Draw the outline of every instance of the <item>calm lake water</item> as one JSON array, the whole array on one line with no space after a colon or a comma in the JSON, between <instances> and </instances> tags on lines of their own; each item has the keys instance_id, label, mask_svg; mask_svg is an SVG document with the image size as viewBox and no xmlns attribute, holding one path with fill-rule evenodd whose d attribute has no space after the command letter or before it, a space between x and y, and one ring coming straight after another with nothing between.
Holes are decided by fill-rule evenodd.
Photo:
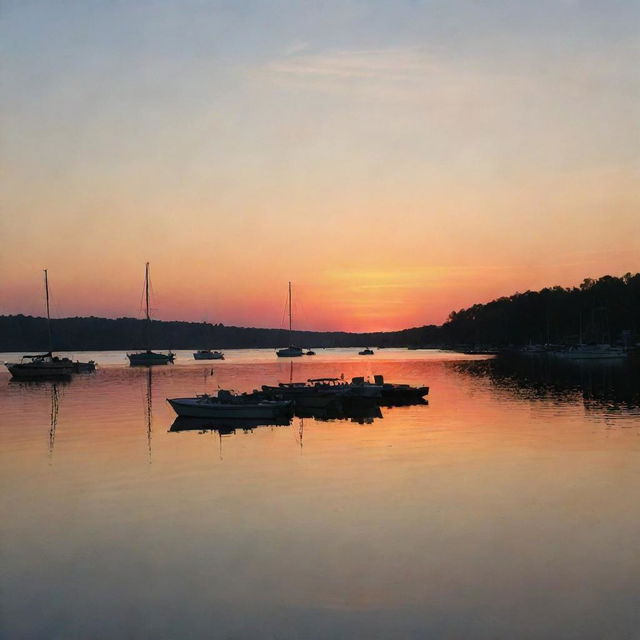
<instances>
[{"instance_id":1,"label":"calm lake water","mask_svg":"<svg viewBox=\"0 0 640 640\"><path fill-rule=\"evenodd\" d=\"M82 354L100 363L97 373L78 375L69 383L10 383L7 371L0 372L2 636L8 638L451 638L640 639L640 414L635 398L637 379L614 367L594 367L556 375L534 368L515 371L493 362L443 352L382 350L366 359L349 350L320 351L312 358L279 361L271 351L228 351L226 362L195 362L183 351L174 366L131 369L121 352ZM290 426L214 431L169 432L175 416L164 399L223 388L245 391L263 384L341 374L347 376L381 373L390 381L427 384L431 388L428 405L382 409L382 417L353 421L322 421L294 418Z\"/></svg>"}]
</instances>

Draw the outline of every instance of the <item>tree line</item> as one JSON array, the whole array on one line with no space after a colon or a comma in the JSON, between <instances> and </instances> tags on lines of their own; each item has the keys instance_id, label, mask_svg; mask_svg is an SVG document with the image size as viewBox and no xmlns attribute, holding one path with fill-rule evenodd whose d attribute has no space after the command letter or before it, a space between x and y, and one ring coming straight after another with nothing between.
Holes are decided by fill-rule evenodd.
<instances>
[{"instance_id":1,"label":"tree line","mask_svg":"<svg viewBox=\"0 0 640 640\"><path fill-rule=\"evenodd\" d=\"M419 346L491 345L496 346L554 343L598 342L637 341L640 334L640 273L628 273L621 277L604 276L597 279L585 279L579 287L565 288L558 286L520 293L452 312L443 326L429 325L392 332L361 333L294 331L292 338L294 343L304 347ZM289 344L288 330L237 327L203 322L151 321L149 344L155 349L244 348L276 348ZM146 347L145 321L133 318L75 317L51 320L54 350L132 350ZM0 351L47 350L48 334L45 318L20 315L0 316Z\"/></svg>"}]
</instances>

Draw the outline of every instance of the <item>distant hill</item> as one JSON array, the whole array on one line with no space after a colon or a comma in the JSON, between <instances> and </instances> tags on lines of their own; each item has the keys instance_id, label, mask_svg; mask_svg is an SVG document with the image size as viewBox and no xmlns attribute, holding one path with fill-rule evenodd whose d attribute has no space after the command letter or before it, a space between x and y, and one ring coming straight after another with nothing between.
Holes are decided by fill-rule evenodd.
<instances>
[{"instance_id":1,"label":"distant hill","mask_svg":"<svg viewBox=\"0 0 640 640\"><path fill-rule=\"evenodd\" d=\"M499 346L549 342L560 343L576 343L581 335L584 342L615 342L623 339L635 342L640 338L640 273L629 273L622 277L604 276L598 279L585 279L580 286L571 288L553 287L534 292L528 291L452 312L442 326L429 325L392 332L361 333L294 331L293 342L304 347L414 346L487 345ZM274 348L288 345L289 332L281 329L244 328L207 323L152 321L152 344L154 349L243 348ZM53 319L52 328L55 350L114 350L144 348L144 321L132 318L109 319L94 317ZM47 349L46 319L38 317L13 315L0 317L0 351L37 351Z\"/></svg>"},{"instance_id":2,"label":"distant hill","mask_svg":"<svg viewBox=\"0 0 640 640\"><path fill-rule=\"evenodd\" d=\"M243 348L274 348L289 345L289 330L235 327L218 324L168 321L151 321L151 343L154 349ZM55 349L60 351L71 350L112 350L139 349L145 347L145 321L131 318L110 319L95 317L76 317L52 320L52 332ZM393 346L421 341L429 334L437 335L438 327L433 326L431 331L422 328L390 333L362 333L293 331L293 342L304 347ZM45 318L20 315L0 316L0 351L30 351L46 350L48 341Z\"/></svg>"}]
</instances>

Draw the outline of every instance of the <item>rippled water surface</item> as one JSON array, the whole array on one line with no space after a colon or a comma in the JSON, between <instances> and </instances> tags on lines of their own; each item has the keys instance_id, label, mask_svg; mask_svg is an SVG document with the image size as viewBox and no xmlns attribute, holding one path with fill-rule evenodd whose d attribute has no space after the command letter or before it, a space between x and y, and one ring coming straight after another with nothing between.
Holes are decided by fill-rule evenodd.
<instances>
[{"instance_id":1,"label":"rippled water surface","mask_svg":"<svg viewBox=\"0 0 640 640\"><path fill-rule=\"evenodd\" d=\"M544 380L526 371L513 375L488 362L440 352L380 350L367 359L339 349L291 361L276 359L271 351L229 351L224 362L195 362L183 351L173 367L127 368L123 353L83 354L101 365L95 374L76 375L70 383L16 383L0 372L2 603L2 636L15 638L640 638L640 414L636 404L615 395L630 379L625 372L600 368L572 372L567 379ZM382 409L382 418L333 421L295 418L289 426L169 432L175 417L165 398L228 388L247 391L261 384L342 374L346 376L381 373L390 381L427 384L431 388L428 405Z\"/></svg>"}]
</instances>

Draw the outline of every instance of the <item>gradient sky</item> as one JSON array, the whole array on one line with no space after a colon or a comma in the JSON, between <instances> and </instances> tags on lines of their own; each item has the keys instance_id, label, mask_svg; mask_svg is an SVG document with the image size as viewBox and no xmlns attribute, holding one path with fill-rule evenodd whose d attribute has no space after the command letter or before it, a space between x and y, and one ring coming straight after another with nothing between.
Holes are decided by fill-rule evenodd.
<instances>
[{"instance_id":1,"label":"gradient sky","mask_svg":"<svg viewBox=\"0 0 640 640\"><path fill-rule=\"evenodd\" d=\"M0 313L43 314L41 268L49 268L55 315L138 316L145 260L151 261L155 317L281 327L288 279L293 281L298 328L377 330L443 322L450 310L527 289L640 270L640 1L469 1L146 1L31 2L4 0L0 24L2 71Z\"/></svg>"}]
</instances>

